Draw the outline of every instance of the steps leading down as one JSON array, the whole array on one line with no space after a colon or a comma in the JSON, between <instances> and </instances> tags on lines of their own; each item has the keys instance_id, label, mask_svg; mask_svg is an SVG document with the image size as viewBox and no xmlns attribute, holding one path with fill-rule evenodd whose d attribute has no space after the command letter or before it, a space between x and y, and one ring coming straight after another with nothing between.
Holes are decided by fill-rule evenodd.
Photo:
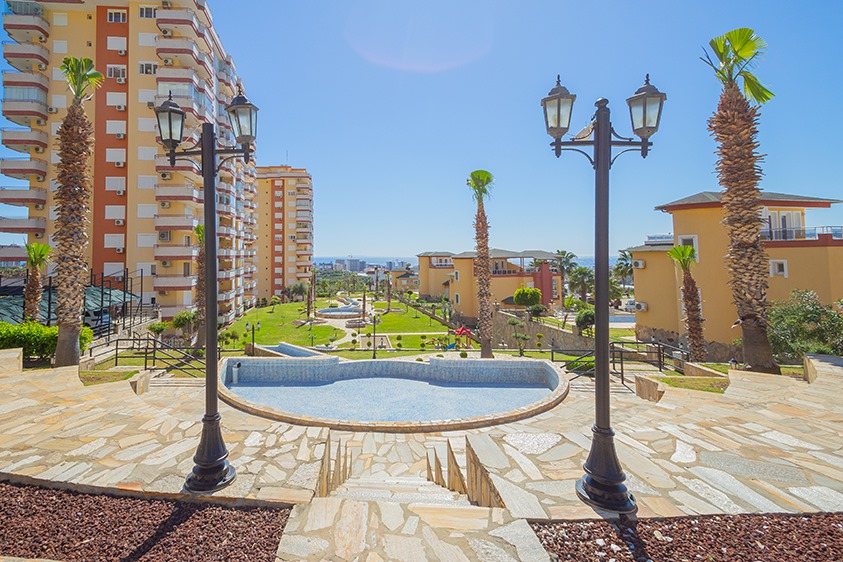
<instances>
[{"instance_id":1,"label":"steps leading down","mask_svg":"<svg viewBox=\"0 0 843 562\"><path fill-rule=\"evenodd\" d=\"M458 494L429 481L422 477L408 476L393 477L389 476L360 476L349 478L346 482L333 492L332 496L364 501L385 501L397 503L414 503L459 506L471 506L466 496Z\"/></svg>"}]
</instances>

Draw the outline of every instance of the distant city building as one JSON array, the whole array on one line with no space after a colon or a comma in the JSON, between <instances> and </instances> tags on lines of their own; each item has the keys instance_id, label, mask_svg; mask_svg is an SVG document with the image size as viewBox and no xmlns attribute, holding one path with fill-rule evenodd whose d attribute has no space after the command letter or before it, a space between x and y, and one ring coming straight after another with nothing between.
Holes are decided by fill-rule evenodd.
<instances>
[{"instance_id":1,"label":"distant city building","mask_svg":"<svg viewBox=\"0 0 843 562\"><path fill-rule=\"evenodd\" d=\"M367 261L353 258L348 258L345 263L346 263L346 270L352 272L364 272L367 268Z\"/></svg>"},{"instance_id":2,"label":"distant city building","mask_svg":"<svg viewBox=\"0 0 843 562\"><path fill-rule=\"evenodd\" d=\"M333 265L333 269L339 271L345 271L346 269L346 261L344 260L336 260Z\"/></svg>"}]
</instances>

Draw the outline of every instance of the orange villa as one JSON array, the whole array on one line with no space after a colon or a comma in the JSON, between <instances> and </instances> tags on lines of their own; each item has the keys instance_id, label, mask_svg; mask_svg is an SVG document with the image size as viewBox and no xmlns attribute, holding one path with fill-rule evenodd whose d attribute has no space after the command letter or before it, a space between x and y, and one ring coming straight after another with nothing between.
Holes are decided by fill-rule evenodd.
<instances>
[{"instance_id":1,"label":"orange villa","mask_svg":"<svg viewBox=\"0 0 843 562\"><path fill-rule=\"evenodd\" d=\"M720 192L702 192L655 208L672 215L674 234L649 236L644 245L628 248L633 255L637 337L642 340L653 339L672 344L685 342L681 296L681 274L666 252L676 244L693 246L697 252L697 265L691 268L701 294L705 336L711 360L727 360L735 356L734 340L740 337L740 330L732 328L737 316L722 258L727 252L728 238L722 223L723 215ZM762 192L763 243L769 259L769 281L768 302L787 300L792 289L809 289L815 291L825 304L843 298L843 226L806 226L806 209L828 208L839 200L768 192Z\"/></svg>"}]
</instances>

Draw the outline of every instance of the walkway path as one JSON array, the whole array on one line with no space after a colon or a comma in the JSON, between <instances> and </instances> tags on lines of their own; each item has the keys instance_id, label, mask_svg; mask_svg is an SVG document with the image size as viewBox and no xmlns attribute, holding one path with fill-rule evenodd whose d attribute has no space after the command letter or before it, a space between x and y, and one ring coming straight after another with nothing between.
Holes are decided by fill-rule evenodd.
<instances>
[{"instance_id":1,"label":"walkway path","mask_svg":"<svg viewBox=\"0 0 843 562\"><path fill-rule=\"evenodd\" d=\"M231 501L297 502L279 549L279 560L308 558L379 560L547 560L524 520L596 517L595 512L578 501L572 490L588 451L593 411L591 381L580 377L561 406L525 421L476 430L426 434L332 433L332 439L347 441L353 460L352 479L342 495L311 500L327 431L265 420L222 406L224 436L239 475L235 484L213 496ZM814 384L791 378L737 373L724 396L669 388L659 404L642 401L624 387L613 385L613 418L619 456L640 506L639 516L753 512L843 511L843 402L843 367L821 362ZM85 388L68 369L60 370L0 375L0 471L6 478L58 482L79 490L110 488L153 494L180 495L184 476L191 468L202 416L202 389L158 387L138 398L124 382ZM487 468L508 509L495 509L461 505L460 499L423 483L425 454L432 448L443 450L448 439L459 459L464 456L466 435L481 436Z\"/></svg>"}]
</instances>

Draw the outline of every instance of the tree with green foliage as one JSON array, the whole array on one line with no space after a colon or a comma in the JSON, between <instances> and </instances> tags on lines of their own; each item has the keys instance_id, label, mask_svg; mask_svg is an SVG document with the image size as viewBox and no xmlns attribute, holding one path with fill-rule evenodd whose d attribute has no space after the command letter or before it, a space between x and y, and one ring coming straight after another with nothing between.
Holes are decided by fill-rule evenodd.
<instances>
[{"instance_id":1,"label":"tree with green foliage","mask_svg":"<svg viewBox=\"0 0 843 562\"><path fill-rule=\"evenodd\" d=\"M583 266L578 266L570 272L568 284L571 291L579 294L581 301L587 301L587 294L594 291L595 278L595 274L593 269Z\"/></svg>"},{"instance_id":2,"label":"tree with green foliage","mask_svg":"<svg viewBox=\"0 0 843 562\"><path fill-rule=\"evenodd\" d=\"M706 52L703 61L713 69L716 77L723 87L716 112L709 120L708 127L717 144L717 171L720 186L724 189L722 196L723 221L729 240L728 250L724 260L742 333L744 361L757 371L779 374L780 370L774 359L767 328L767 296L769 277L769 262L761 241L762 220L761 215L763 206L759 184L762 172L760 166L762 155L758 153L757 128L761 106L775 96L749 71L765 51L767 43L750 28L739 28L712 39L709 43L714 59ZM738 85L742 81L743 93Z\"/></svg>"},{"instance_id":3,"label":"tree with green foliage","mask_svg":"<svg viewBox=\"0 0 843 562\"><path fill-rule=\"evenodd\" d=\"M171 322L172 326L182 332L182 339L186 345L191 343L195 332L196 320L196 311L191 311L185 310L175 315Z\"/></svg>"},{"instance_id":4,"label":"tree with green foliage","mask_svg":"<svg viewBox=\"0 0 843 562\"><path fill-rule=\"evenodd\" d=\"M530 320L534 320L539 319L548 311L548 307L540 303L532 305L526 307L526 311L528 315Z\"/></svg>"},{"instance_id":5,"label":"tree with green foliage","mask_svg":"<svg viewBox=\"0 0 843 562\"><path fill-rule=\"evenodd\" d=\"M571 252L564 250L557 250L554 261L559 272L561 279L560 295L563 302L564 302L566 289L565 290L566 280L572 271L578 266L576 262L577 256Z\"/></svg>"},{"instance_id":6,"label":"tree with green foliage","mask_svg":"<svg viewBox=\"0 0 843 562\"><path fill-rule=\"evenodd\" d=\"M533 287L526 287L522 285L515 292L513 298L515 304L519 306L529 307L541 303L542 294L540 289Z\"/></svg>"},{"instance_id":7,"label":"tree with green foliage","mask_svg":"<svg viewBox=\"0 0 843 562\"><path fill-rule=\"evenodd\" d=\"M40 310L40 306L42 294L42 280L41 269L49 262L49 258L52 248L47 244L37 243L27 243L25 247L27 254L26 264L27 270L27 277L24 289L24 321L29 321L38 322Z\"/></svg>"},{"instance_id":8,"label":"tree with green foliage","mask_svg":"<svg viewBox=\"0 0 843 562\"><path fill-rule=\"evenodd\" d=\"M531 338L525 333L519 332L519 329L523 328L526 326L524 322L517 318L510 318L507 322L513 329L513 334L512 336L515 340L519 350L519 356L524 356L524 350L527 342Z\"/></svg>"},{"instance_id":9,"label":"tree with green foliage","mask_svg":"<svg viewBox=\"0 0 843 562\"><path fill-rule=\"evenodd\" d=\"M84 109L83 103L93 98L93 91L102 85L105 76L94 68L94 62L88 58L65 57L60 68L66 79L72 100L57 132L59 150L54 200L56 207L55 231L53 237L56 247L54 258L55 264L55 299L58 330L55 363L57 367L78 365L80 361L79 341L83 326L83 311L86 286L89 280L86 250L88 243L91 211L90 207L92 184L91 177L94 137L94 128Z\"/></svg>"},{"instance_id":10,"label":"tree with green foliage","mask_svg":"<svg viewBox=\"0 0 843 562\"><path fill-rule=\"evenodd\" d=\"M478 308L478 329L481 349L480 358L492 358L492 311L491 288L491 269L489 245L489 225L483 202L489 197L494 180L493 174L485 170L474 170L470 175L466 182L476 203L476 211L474 220L476 249L474 268L476 276Z\"/></svg>"},{"instance_id":11,"label":"tree with green foliage","mask_svg":"<svg viewBox=\"0 0 843 562\"><path fill-rule=\"evenodd\" d=\"M633 261L631 252L625 250L621 250L617 261L612 270L614 277L620 284L627 285L627 281L631 281L633 277Z\"/></svg>"},{"instance_id":12,"label":"tree with green foliage","mask_svg":"<svg viewBox=\"0 0 843 562\"><path fill-rule=\"evenodd\" d=\"M575 320L575 324L578 330L580 335L584 334L590 337L593 335L593 328L595 324L595 313L593 308L583 308L578 313Z\"/></svg>"},{"instance_id":13,"label":"tree with green foliage","mask_svg":"<svg viewBox=\"0 0 843 562\"><path fill-rule=\"evenodd\" d=\"M160 339L161 335L168 329L173 326L168 322L156 322L148 325L147 329L150 333L154 335L156 339Z\"/></svg>"},{"instance_id":14,"label":"tree with green foliage","mask_svg":"<svg viewBox=\"0 0 843 562\"><path fill-rule=\"evenodd\" d=\"M280 297L276 295L272 295L269 303L272 308L269 312L270 313L274 313L276 305L281 304L281 299Z\"/></svg>"},{"instance_id":15,"label":"tree with green foliage","mask_svg":"<svg viewBox=\"0 0 843 562\"><path fill-rule=\"evenodd\" d=\"M833 305L824 305L815 291L797 289L792 291L789 300L772 303L768 311L769 323L769 333L773 351L777 358L784 361L800 361L805 353L815 353L842 356L843 352L843 299L839 300Z\"/></svg>"},{"instance_id":16,"label":"tree with green foliage","mask_svg":"<svg viewBox=\"0 0 843 562\"><path fill-rule=\"evenodd\" d=\"M704 320L701 310L700 294L695 280L691 272L691 265L696 263L696 252L694 247L681 245L672 247L667 253L668 255L682 271L683 280L682 289L682 298L685 315L684 319L688 336L688 345L691 362L701 362L706 360L706 350L703 331L703 324Z\"/></svg>"}]
</instances>

